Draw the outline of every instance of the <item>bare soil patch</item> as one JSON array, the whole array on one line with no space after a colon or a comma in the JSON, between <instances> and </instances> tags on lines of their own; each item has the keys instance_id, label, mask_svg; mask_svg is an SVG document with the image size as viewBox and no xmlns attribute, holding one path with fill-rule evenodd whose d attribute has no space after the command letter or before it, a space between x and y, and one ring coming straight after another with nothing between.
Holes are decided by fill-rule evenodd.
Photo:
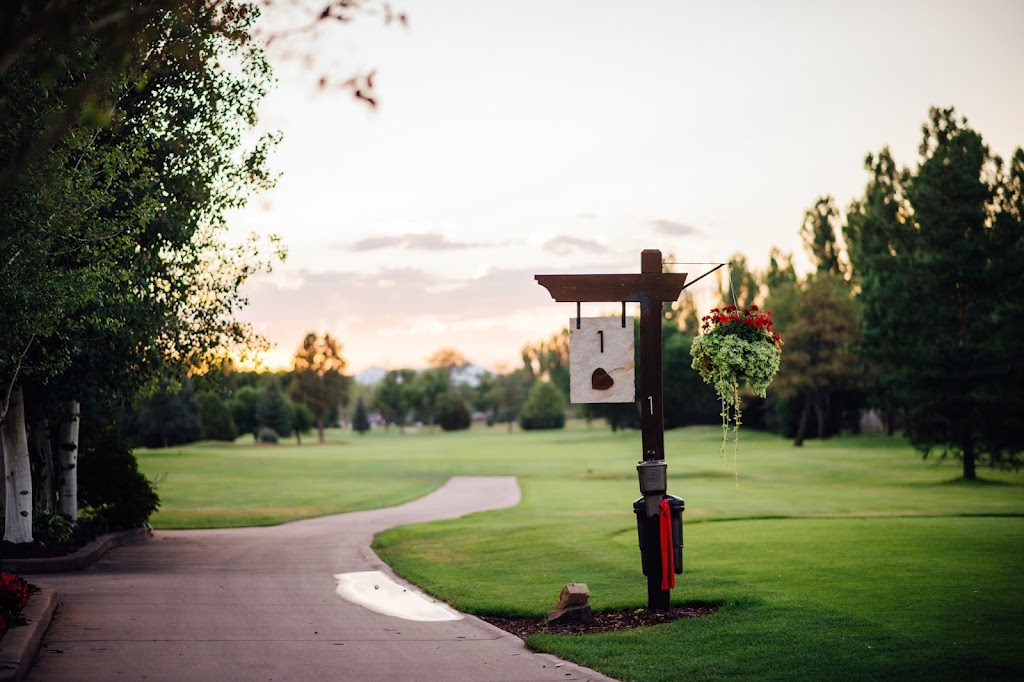
<instances>
[{"instance_id":1,"label":"bare soil patch","mask_svg":"<svg viewBox=\"0 0 1024 682\"><path fill-rule=\"evenodd\" d=\"M719 607L715 605L677 607L664 611L650 611L643 609L596 613L592 622L586 623L550 626L542 619L522 619L487 616L478 616L483 620L525 640L530 635L541 633L568 635L577 635L607 632L650 626L671 622L683 618L696 618L710 615L718 611Z\"/></svg>"}]
</instances>

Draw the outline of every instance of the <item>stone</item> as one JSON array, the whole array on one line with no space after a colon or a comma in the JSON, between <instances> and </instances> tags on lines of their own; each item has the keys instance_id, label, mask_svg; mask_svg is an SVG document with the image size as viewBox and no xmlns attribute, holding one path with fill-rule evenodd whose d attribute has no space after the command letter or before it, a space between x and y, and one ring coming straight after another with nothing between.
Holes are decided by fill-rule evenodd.
<instances>
[{"instance_id":1,"label":"stone","mask_svg":"<svg viewBox=\"0 0 1024 682\"><path fill-rule=\"evenodd\" d=\"M588 623L593 621L593 614L589 602L590 595L588 586L584 583L568 583L561 591L558 601L553 610L549 611L546 619L547 625L558 625Z\"/></svg>"}]
</instances>

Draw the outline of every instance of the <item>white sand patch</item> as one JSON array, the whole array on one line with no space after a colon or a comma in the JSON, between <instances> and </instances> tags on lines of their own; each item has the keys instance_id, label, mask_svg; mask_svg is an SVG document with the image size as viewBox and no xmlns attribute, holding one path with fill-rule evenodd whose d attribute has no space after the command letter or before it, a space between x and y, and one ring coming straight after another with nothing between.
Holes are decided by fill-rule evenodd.
<instances>
[{"instance_id":1,"label":"white sand patch","mask_svg":"<svg viewBox=\"0 0 1024 682\"><path fill-rule=\"evenodd\" d=\"M338 583L336 590L338 595L349 601L360 605L375 612L414 621L448 621L461 620L464 616L444 604L433 600L420 592L401 586L381 571L364 571L338 574L334 575Z\"/></svg>"}]
</instances>

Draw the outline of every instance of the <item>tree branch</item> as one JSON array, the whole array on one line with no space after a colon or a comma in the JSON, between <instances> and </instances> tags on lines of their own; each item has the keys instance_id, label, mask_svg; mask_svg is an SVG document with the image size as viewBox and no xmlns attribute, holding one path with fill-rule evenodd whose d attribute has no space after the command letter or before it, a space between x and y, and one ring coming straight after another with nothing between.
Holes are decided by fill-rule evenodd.
<instances>
[{"instance_id":1,"label":"tree branch","mask_svg":"<svg viewBox=\"0 0 1024 682\"><path fill-rule=\"evenodd\" d=\"M17 382L17 377L20 371L22 364L27 353L35 338L34 334L29 340L24 350L19 358L12 374L11 379L7 387L3 398L0 402L0 424L2 424L7 414L11 396L13 389Z\"/></svg>"}]
</instances>

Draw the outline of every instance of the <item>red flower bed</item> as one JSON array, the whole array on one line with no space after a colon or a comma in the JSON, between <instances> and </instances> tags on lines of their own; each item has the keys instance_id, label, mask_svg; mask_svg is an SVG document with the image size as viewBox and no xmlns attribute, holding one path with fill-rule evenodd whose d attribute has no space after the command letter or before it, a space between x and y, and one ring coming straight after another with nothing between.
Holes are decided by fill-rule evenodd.
<instances>
[{"instance_id":1,"label":"red flower bed","mask_svg":"<svg viewBox=\"0 0 1024 682\"><path fill-rule=\"evenodd\" d=\"M33 593L39 590L19 576L8 572L0 572L0 638L10 627L21 624L21 612L29 602Z\"/></svg>"}]
</instances>

